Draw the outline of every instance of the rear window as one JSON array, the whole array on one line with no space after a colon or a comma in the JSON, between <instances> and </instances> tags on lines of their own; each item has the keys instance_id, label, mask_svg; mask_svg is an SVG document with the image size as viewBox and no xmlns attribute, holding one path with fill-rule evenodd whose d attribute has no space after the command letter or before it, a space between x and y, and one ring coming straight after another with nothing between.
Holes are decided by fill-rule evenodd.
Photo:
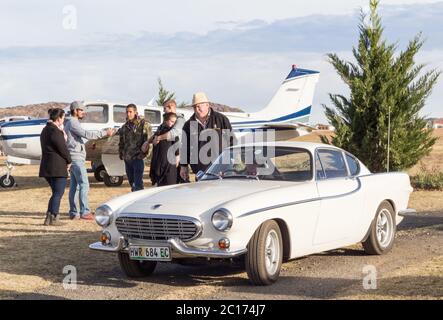
<instances>
[{"instance_id":1,"label":"rear window","mask_svg":"<svg viewBox=\"0 0 443 320\"><path fill-rule=\"evenodd\" d=\"M348 174L344 158L342 152L338 150L328 150L324 149L318 151L318 160L321 164L322 170L323 171L322 178L325 179L344 177L348 176ZM318 167L317 169L317 177L318 175Z\"/></svg>"},{"instance_id":2,"label":"rear window","mask_svg":"<svg viewBox=\"0 0 443 320\"><path fill-rule=\"evenodd\" d=\"M346 160L348 164L349 172L350 170L350 175L353 176L358 175L360 171L360 168L358 160L352 156L348 154L346 154Z\"/></svg>"}]
</instances>

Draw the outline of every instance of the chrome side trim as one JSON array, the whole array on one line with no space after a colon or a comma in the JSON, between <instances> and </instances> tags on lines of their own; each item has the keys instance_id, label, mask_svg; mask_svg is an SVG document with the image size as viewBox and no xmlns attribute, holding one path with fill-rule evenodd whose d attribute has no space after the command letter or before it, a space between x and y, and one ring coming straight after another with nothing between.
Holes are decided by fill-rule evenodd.
<instances>
[{"instance_id":1,"label":"chrome side trim","mask_svg":"<svg viewBox=\"0 0 443 320\"><path fill-rule=\"evenodd\" d=\"M275 205L250 211L243 214L238 217L239 218L245 217L254 214L284 207L311 202L326 200L334 199L343 197L351 195L357 192L361 189L361 182L359 178L360 177L350 178L348 176L348 179L355 179L358 183L358 185L356 189L346 193L338 195L324 197L320 197L303 200L296 201L292 202Z\"/></svg>"}]
</instances>

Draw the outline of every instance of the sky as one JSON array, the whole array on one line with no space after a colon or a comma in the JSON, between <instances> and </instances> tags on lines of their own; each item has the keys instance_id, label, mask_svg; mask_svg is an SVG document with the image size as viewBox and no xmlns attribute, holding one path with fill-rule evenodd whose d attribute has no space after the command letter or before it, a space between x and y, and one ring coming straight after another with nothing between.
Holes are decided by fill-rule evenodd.
<instances>
[{"instance_id":1,"label":"sky","mask_svg":"<svg viewBox=\"0 0 443 320\"><path fill-rule=\"evenodd\" d=\"M43 0L35 1L13 0L0 0L0 107L51 101L93 100L98 99L123 102L147 103L157 93L157 78L161 77L166 87L176 92L178 100L189 102L196 91L205 91L212 101L238 107L250 112L257 111L267 104L290 70L292 64L320 71L321 75L314 98L312 123L325 122L322 105L330 105L328 93L347 93L347 89L326 59L326 53L338 53L340 57L352 60L351 49L357 42L359 9L368 10L368 0L312 0L308 1L280 0L273 1L257 0L169 0L161 1L81 0L63 1ZM397 43L400 51L419 31L427 41L417 58L417 63L426 63L428 69L443 69L443 1L409 0L381 0L381 10L387 41ZM422 115L443 118L443 83L441 79L423 110Z\"/></svg>"}]
</instances>

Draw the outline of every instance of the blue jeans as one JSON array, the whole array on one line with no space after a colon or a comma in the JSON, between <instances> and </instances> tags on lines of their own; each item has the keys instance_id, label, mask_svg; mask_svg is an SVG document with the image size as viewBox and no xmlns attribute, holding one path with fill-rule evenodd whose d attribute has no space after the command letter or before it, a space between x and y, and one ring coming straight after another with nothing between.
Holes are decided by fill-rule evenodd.
<instances>
[{"instance_id":1,"label":"blue jeans","mask_svg":"<svg viewBox=\"0 0 443 320\"><path fill-rule=\"evenodd\" d=\"M72 217L86 214L90 213L89 205L88 200L89 184L85 161L74 160L71 165L70 173L70 177L69 204L70 207L69 214ZM77 193L79 197L80 212L78 212L76 201L76 197Z\"/></svg>"},{"instance_id":2,"label":"blue jeans","mask_svg":"<svg viewBox=\"0 0 443 320\"><path fill-rule=\"evenodd\" d=\"M125 160L125 168L129 183L131 187L131 191L136 191L145 189L144 188L143 183L144 161L142 160L137 159L135 160L131 160L129 161Z\"/></svg>"},{"instance_id":3,"label":"blue jeans","mask_svg":"<svg viewBox=\"0 0 443 320\"><path fill-rule=\"evenodd\" d=\"M49 177L45 178L51 188L52 192L52 195L49 200L47 212L49 212L56 217L59 213L60 203L64 193L67 182L67 178L63 177Z\"/></svg>"}]
</instances>

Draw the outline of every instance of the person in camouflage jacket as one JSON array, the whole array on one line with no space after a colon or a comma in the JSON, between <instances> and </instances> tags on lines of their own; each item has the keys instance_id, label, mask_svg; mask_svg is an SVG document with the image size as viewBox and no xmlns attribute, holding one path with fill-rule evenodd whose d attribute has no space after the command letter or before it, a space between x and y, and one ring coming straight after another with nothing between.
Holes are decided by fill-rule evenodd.
<instances>
[{"instance_id":1,"label":"person in camouflage jacket","mask_svg":"<svg viewBox=\"0 0 443 320\"><path fill-rule=\"evenodd\" d=\"M119 144L119 156L121 160L124 160L126 172L132 192L133 191L143 190L143 181L144 163L143 159L149 154L149 149L145 151L141 150L143 145L152 135L152 131L151 126L148 121L139 117L137 111L137 107L133 104L129 104L126 108L127 121L119 130L120 139Z\"/></svg>"}]
</instances>

